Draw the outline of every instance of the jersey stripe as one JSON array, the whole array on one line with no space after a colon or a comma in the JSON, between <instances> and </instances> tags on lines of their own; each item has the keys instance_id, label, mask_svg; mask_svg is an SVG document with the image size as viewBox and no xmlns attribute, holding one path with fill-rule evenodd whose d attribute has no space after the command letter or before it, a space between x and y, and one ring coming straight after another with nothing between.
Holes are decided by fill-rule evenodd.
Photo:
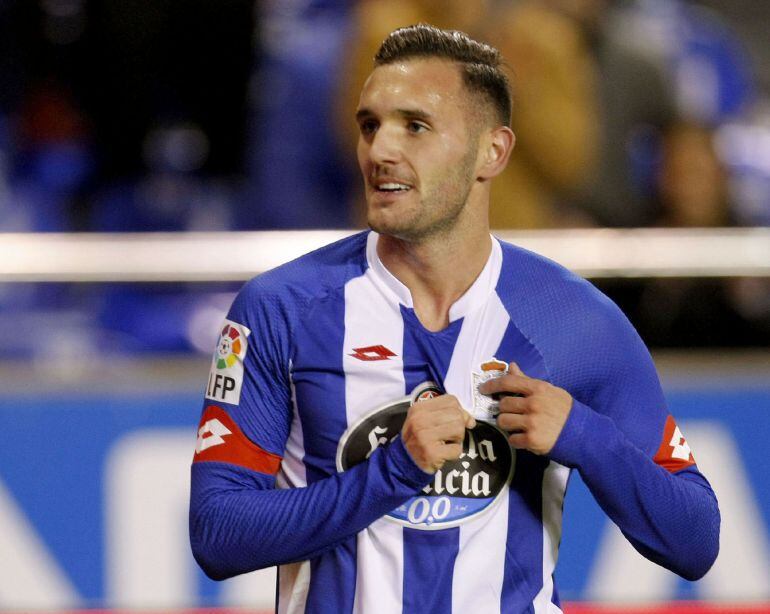
<instances>
[{"instance_id":1,"label":"jersey stripe","mask_svg":"<svg viewBox=\"0 0 770 614\"><path fill-rule=\"evenodd\" d=\"M411 394L418 385L430 380L442 387L457 340L463 324L462 319L451 323L448 327L437 333L430 332L423 327L414 311L401 305L402 316L404 323L404 338L403 342L405 394Z\"/></svg>"},{"instance_id":2,"label":"jersey stripe","mask_svg":"<svg viewBox=\"0 0 770 614\"><path fill-rule=\"evenodd\" d=\"M311 565L309 561L278 566L278 588L276 598L276 608L277 614L296 614L305 612L310 582ZM302 487L307 485L307 478L303 461L304 455L304 441L301 422L296 400L296 388L292 378L290 378L291 387L293 414L285 455L275 484L280 488Z\"/></svg>"},{"instance_id":3,"label":"jersey stripe","mask_svg":"<svg viewBox=\"0 0 770 614\"><path fill-rule=\"evenodd\" d=\"M304 614L306 610L307 597L310 585L311 561L304 561L287 565L283 565L278 568L278 593L276 607L277 614Z\"/></svg>"},{"instance_id":4,"label":"jersey stripe","mask_svg":"<svg viewBox=\"0 0 770 614\"><path fill-rule=\"evenodd\" d=\"M518 450L516 456L516 464L509 494L507 545L504 569L504 580L501 601L501 613L510 614L527 611L542 586L542 539L533 539L533 535L538 536L542 535L542 482L544 470L549 460L526 451Z\"/></svg>"},{"instance_id":5,"label":"jersey stripe","mask_svg":"<svg viewBox=\"0 0 770 614\"><path fill-rule=\"evenodd\" d=\"M500 609L505 563L505 547L507 539L509 506L507 492L504 492L501 498L492 509L460 526L460 552L455 563L452 612L459 614L467 612L484 612L497 613ZM484 576L483 591L478 591L479 585L473 590L469 590L467 578L480 577Z\"/></svg>"},{"instance_id":6,"label":"jersey stripe","mask_svg":"<svg viewBox=\"0 0 770 614\"><path fill-rule=\"evenodd\" d=\"M354 609L354 614L399 614L402 610L402 589L404 581L404 565L402 545L403 539L403 526L385 518L381 518L373 523L365 530L357 535L358 571Z\"/></svg>"},{"instance_id":7,"label":"jersey stripe","mask_svg":"<svg viewBox=\"0 0 770 614\"><path fill-rule=\"evenodd\" d=\"M520 450L517 455L517 462L509 496L509 522L508 550L505 563L505 581L502 593L502 612L520 612L533 605L533 599L544 590L545 583L540 570L550 566L544 556L543 540L533 541L532 535L543 534L543 517L544 495L549 498L553 483L544 486L543 479L545 470L548 465L548 460ZM550 376L539 350L519 329L514 320L516 313L508 311L511 319L498 350L497 357L503 360L515 362L530 377L549 380ZM553 587L549 572L547 581ZM548 595L548 602L552 592L545 591ZM511 308L506 302L506 311Z\"/></svg>"},{"instance_id":8,"label":"jersey stripe","mask_svg":"<svg viewBox=\"0 0 770 614\"><path fill-rule=\"evenodd\" d=\"M452 587L453 611L459 613L472 611L487 612L498 612L502 588L507 526L507 486L493 509L460 526L460 540L461 548L455 563L454 583ZM445 382L447 391L457 396L466 409L473 412L471 368L480 368L481 363L494 356L508 325L509 317L496 294L492 294L484 306L466 315ZM490 588L482 594L469 591L468 577L478 577L480 574L485 578L485 586Z\"/></svg>"},{"instance_id":9,"label":"jersey stripe","mask_svg":"<svg viewBox=\"0 0 770 614\"><path fill-rule=\"evenodd\" d=\"M344 298L340 290L317 300L309 309L297 330L297 355L292 373L302 433L312 432L316 424L323 423L328 437L304 437L304 463L308 485L336 473L336 445L347 427L345 411L345 381L343 376L344 326L345 317ZM356 579L356 540L352 538L330 552L312 560L306 607L308 613L345 613L352 611ZM324 396L320 397L314 391L324 388ZM317 365L325 365L322 370Z\"/></svg>"},{"instance_id":10,"label":"jersey stripe","mask_svg":"<svg viewBox=\"0 0 770 614\"><path fill-rule=\"evenodd\" d=\"M281 488L302 487L307 485L307 477L303 460L305 453L303 431L296 399L296 387L291 374L290 377L292 408L292 419L284 456L280 471L277 477L277 485Z\"/></svg>"},{"instance_id":11,"label":"jersey stripe","mask_svg":"<svg viewBox=\"0 0 770 614\"><path fill-rule=\"evenodd\" d=\"M459 548L459 530L455 528L429 531L407 527L403 529L403 543L404 568L403 591L404 599L403 614L421 614L425 612L451 612L453 564ZM407 395L423 382L431 381L443 387L455 346L464 323L462 319L456 320L440 332L431 332L423 327L413 309L402 306L401 310L404 322L404 373Z\"/></svg>"},{"instance_id":12,"label":"jersey stripe","mask_svg":"<svg viewBox=\"0 0 770 614\"><path fill-rule=\"evenodd\" d=\"M562 610L553 602L554 596L554 590L553 573L557 562L559 545L561 537L563 501L570 472L568 468L555 462L551 461L546 469L542 484L543 499L542 506L543 561L542 568L543 587L533 602L535 614L561 614Z\"/></svg>"},{"instance_id":13,"label":"jersey stripe","mask_svg":"<svg viewBox=\"0 0 770 614\"><path fill-rule=\"evenodd\" d=\"M459 550L459 527L436 531L427 531L416 529L404 528L404 561L403 614L423 614L427 612L452 612L452 591L454 562Z\"/></svg>"},{"instance_id":14,"label":"jersey stripe","mask_svg":"<svg viewBox=\"0 0 770 614\"><path fill-rule=\"evenodd\" d=\"M361 418L383 404L404 396L405 385L403 371L403 321L398 305L391 292L369 267L366 274L347 283L345 289L345 330L342 359L345 376L345 406L347 425L351 426ZM353 608L355 612L375 613L399 611L402 597L400 590L403 582L402 529L397 524L381 519L358 534L355 592ZM361 360L353 349L381 346L389 351L382 360ZM385 596L376 588L384 583L395 588Z\"/></svg>"},{"instance_id":15,"label":"jersey stripe","mask_svg":"<svg viewBox=\"0 0 770 614\"><path fill-rule=\"evenodd\" d=\"M356 586L356 570L357 548L356 538L352 537L347 540L322 556L311 560L311 575L305 614L345 614L353 611L354 593Z\"/></svg>"}]
</instances>

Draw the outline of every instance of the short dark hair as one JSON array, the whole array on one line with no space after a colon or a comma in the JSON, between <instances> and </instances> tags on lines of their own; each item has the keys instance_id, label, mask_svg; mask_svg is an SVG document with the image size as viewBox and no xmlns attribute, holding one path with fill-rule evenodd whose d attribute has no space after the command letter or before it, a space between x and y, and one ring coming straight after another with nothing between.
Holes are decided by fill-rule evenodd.
<instances>
[{"instance_id":1,"label":"short dark hair","mask_svg":"<svg viewBox=\"0 0 770 614\"><path fill-rule=\"evenodd\" d=\"M485 97L495 110L498 121L505 126L510 126L512 106L509 82L502 68L504 64L501 52L490 45L476 41L463 32L454 30L444 30L423 23L396 29L384 40L374 58L375 67L390 64L400 60L422 57L432 57L443 58L460 63L464 84L469 90Z\"/></svg>"}]
</instances>

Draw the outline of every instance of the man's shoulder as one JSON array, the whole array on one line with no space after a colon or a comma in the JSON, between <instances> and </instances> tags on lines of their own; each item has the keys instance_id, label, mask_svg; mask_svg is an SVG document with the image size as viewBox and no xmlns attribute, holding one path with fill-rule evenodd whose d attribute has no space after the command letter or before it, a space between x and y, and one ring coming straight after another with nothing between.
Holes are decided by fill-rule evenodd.
<instances>
[{"instance_id":1,"label":"man's shoulder","mask_svg":"<svg viewBox=\"0 0 770 614\"><path fill-rule=\"evenodd\" d=\"M503 262L497 292L513 323L526 339L538 350L546 365L552 382L575 393L593 389L623 366L632 363L638 368L649 359L634 328L616 304L592 284L557 263L520 247L503 244Z\"/></svg>"},{"instance_id":2,"label":"man's shoulder","mask_svg":"<svg viewBox=\"0 0 770 614\"><path fill-rule=\"evenodd\" d=\"M537 295L547 295L549 290L566 286L571 291L589 295L596 290L589 282L555 261L535 252L505 241L499 240L502 249L503 259L501 274L501 280L519 288L519 291L537 291Z\"/></svg>"},{"instance_id":3,"label":"man's shoulder","mask_svg":"<svg viewBox=\"0 0 770 614\"><path fill-rule=\"evenodd\" d=\"M245 284L240 294L251 300L263 298L277 299L283 301L305 301L321 295L326 295L345 284L350 279L362 274L367 267L366 252L366 244L368 232L364 231L352 235L307 253L295 259L254 277Z\"/></svg>"},{"instance_id":4,"label":"man's shoulder","mask_svg":"<svg viewBox=\"0 0 770 614\"><path fill-rule=\"evenodd\" d=\"M500 240L503 253L503 262L497 290L503 302L509 310L518 314L518 318L560 327L567 324L574 330L595 330L627 326L627 320L615 303L588 281L553 260L531 251Z\"/></svg>"}]
</instances>

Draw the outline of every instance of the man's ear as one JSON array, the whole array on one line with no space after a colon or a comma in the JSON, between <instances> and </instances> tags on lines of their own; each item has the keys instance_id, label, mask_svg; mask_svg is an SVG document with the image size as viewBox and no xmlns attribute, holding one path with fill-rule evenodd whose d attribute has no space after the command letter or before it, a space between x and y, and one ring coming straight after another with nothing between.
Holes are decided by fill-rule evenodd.
<instances>
[{"instance_id":1,"label":"man's ear","mask_svg":"<svg viewBox=\"0 0 770 614\"><path fill-rule=\"evenodd\" d=\"M508 160L515 145L516 138L512 130L505 126L500 126L490 131L483 135L480 143L482 150L480 153L480 167L477 175L479 179L488 180L493 178L501 173L507 164Z\"/></svg>"}]
</instances>

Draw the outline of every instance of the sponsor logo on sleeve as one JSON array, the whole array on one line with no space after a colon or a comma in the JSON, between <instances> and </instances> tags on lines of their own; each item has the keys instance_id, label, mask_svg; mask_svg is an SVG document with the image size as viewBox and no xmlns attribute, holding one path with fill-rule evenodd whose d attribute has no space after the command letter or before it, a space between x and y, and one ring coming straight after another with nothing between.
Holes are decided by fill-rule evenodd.
<instances>
[{"instance_id":1,"label":"sponsor logo on sleeve","mask_svg":"<svg viewBox=\"0 0 770 614\"><path fill-rule=\"evenodd\" d=\"M385 516L388 520L410 527L423 530L436 530L459 525L493 508L505 494L514 470L516 453L508 443L506 435L494 425L479 421L474 429L466 431L462 455L456 460L447 462L435 473L431 482L419 491L409 500ZM416 387L412 394L379 407L348 428L340 440L337 453L337 466L339 471L344 471L370 457L379 448L387 445L400 433L410 406L442 394L441 390L430 381Z\"/></svg>"},{"instance_id":2,"label":"sponsor logo on sleeve","mask_svg":"<svg viewBox=\"0 0 770 614\"><path fill-rule=\"evenodd\" d=\"M225 444L224 436L233 434L218 418L212 418L201 425L198 432L198 437L196 447L196 454L202 453L201 452L214 446Z\"/></svg>"},{"instance_id":3,"label":"sponsor logo on sleeve","mask_svg":"<svg viewBox=\"0 0 770 614\"><path fill-rule=\"evenodd\" d=\"M240 466L264 474L275 475L280 467L281 457L265 450L248 439L236 423L225 410L217 406L210 405L205 408L199 424L198 437L193 462L222 462Z\"/></svg>"},{"instance_id":4,"label":"sponsor logo on sleeve","mask_svg":"<svg viewBox=\"0 0 770 614\"><path fill-rule=\"evenodd\" d=\"M213 357L205 395L207 399L235 405L239 403L244 370L243 362L245 358L248 345L248 337L251 332L247 327L232 321L225 319Z\"/></svg>"},{"instance_id":5,"label":"sponsor logo on sleeve","mask_svg":"<svg viewBox=\"0 0 770 614\"><path fill-rule=\"evenodd\" d=\"M678 471L695 464L695 460L688 444L681 431L677 425L673 417L669 414L665 424L661 444L654 458L654 462L672 473Z\"/></svg>"}]
</instances>

